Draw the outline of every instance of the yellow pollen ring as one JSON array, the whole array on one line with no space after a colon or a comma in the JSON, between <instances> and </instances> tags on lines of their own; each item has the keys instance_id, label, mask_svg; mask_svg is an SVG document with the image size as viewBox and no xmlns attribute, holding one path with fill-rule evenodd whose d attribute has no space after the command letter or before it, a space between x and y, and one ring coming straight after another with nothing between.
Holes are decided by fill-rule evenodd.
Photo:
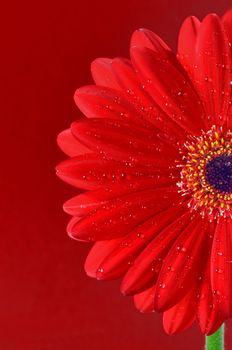
<instances>
[{"instance_id":1,"label":"yellow pollen ring","mask_svg":"<svg viewBox=\"0 0 232 350\"><path fill-rule=\"evenodd\" d=\"M190 142L186 142L180 151L183 156L183 161L181 166L181 181L177 184L181 189L182 193L191 195L190 206L194 209L200 208L202 215L210 214L214 218L221 216L230 216L232 219L232 193L225 193L217 190L208 183L205 174L206 164L216 156L221 155L232 155L232 132L229 130L225 131L222 127L213 126L208 132L204 132L201 136L192 138Z\"/></svg>"}]
</instances>

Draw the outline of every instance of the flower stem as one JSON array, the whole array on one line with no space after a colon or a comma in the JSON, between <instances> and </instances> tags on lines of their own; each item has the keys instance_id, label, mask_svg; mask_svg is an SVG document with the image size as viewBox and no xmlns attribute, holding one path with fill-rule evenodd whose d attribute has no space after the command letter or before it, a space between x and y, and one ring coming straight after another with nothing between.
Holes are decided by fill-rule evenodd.
<instances>
[{"instance_id":1,"label":"flower stem","mask_svg":"<svg viewBox=\"0 0 232 350\"><path fill-rule=\"evenodd\" d=\"M205 345L205 350L224 350L224 325L222 325L215 333L210 336L206 336L205 342L206 346Z\"/></svg>"}]
</instances>

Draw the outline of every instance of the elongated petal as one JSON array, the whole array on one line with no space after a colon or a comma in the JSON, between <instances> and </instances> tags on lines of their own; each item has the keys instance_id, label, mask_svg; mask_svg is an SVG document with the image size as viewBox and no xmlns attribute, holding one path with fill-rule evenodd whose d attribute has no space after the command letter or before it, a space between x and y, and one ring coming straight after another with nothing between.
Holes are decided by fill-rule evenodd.
<instances>
[{"instance_id":1,"label":"elongated petal","mask_svg":"<svg viewBox=\"0 0 232 350\"><path fill-rule=\"evenodd\" d=\"M165 178L167 179L167 185L170 183L169 178L175 181L175 176L177 172L176 166L171 169L167 162L165 168L156 169L156 165L146 164L136 164L133 159L129 162L123 163L104 159L101 155L93 154L84 154L61 162L57 167L57 175L64 181L79 188L90 190L103 188L110 190L109 187L120 183L125 189L124 184L128 187L134 188L135 190L143 186L137 183L141 180L144 180L144 185L146 182L146 178L149 183L149 188L152 183L154 183L154 188L157 180L159 184L159 178L161 179L160 186L163 187L162 183ZM165 162L161 161L164 166Z\"/></svg>"},{"instance_id":2,"label":"elongated petal","mask_svg":"<svg viewBox=\"0 0 232 350\"><path fill-rule=\"evenodd\" d=\"M133 265L129 270L125 276L122 282L121 289L124 294L134 294L139 292L155 284L161 268L164 259L170 248L183 230L188 224L190 219L191 214L188 211L187 213L175 220L169 225L162 230L141 253L135 261Z\"/></svg>"},{"instance_id":3,"label":"elongated petal","mask_svg":"<svg viewBox=\"0 0 232 350\"><path fill-rule=\"evenodd\" d=\"M214 333L221 325L225 320L224 314L220 310L220 304L215 304L214 299L213 292L211 287L210 270L210 259L208 265L204 268L202 280L199 287L197 294L197 317L200 329L203 334L210 335Z\"/></svg>"},{"instance_id":4,"label":"elongated petal","mask_svg":"<svg viewBox=\"0 0 232 350\"><path fill-rule=\"evenodd\" d=\"M178 56L182 64L188 73L191 79L192 77L193 80L193 73L196 57L196 44L197 36L199 29L200 25L200 21L195 17L193 16L189 16L191 17L186 18L182 25L179 33L178 48Z\"/></svg>"},{"instance_id":5,"label":"elongated petal","mask_svg":"<svg viewBox=\"0 0 232 350\"><path fill-rule=\"evenodd\" d=\"M113 168L115 177L116 166L115 162L114 165L107 161L104 161L101 156L94 154L84 154L73 158L66 160L62 162L56 167L57 175L64 181L74 186L85 189L93 189L98 188L104 183L106 184L108 178L110 183L112 182L112 171L107 173L107 177L104 168L110 169L110 165L112 170Z\"/></svg>"},{"instance_id":6,"label":"elongated petal","mask_svg":"<svg viewBox=\"0 0 232 350\"><path fill-rule=\"evenodd\" d=\"M134 302L135 306L140 312L144 313L148 313L155 312L154 306L154 302L155 286L153 286L148 289L138 294L134 295Z\"/></svg>"},{"instance_id":7,"label":"elongated petal","mask_svg":"<svg viewBox=\"0 0 232 350\"><path fill-rule=\"evenodd\" d=\"M135 124L145 126L143 127L151 128L152 125L142 117L141 113L139 112L127 98L127 97L123 92L105 87L91 85L80 88L75 92L74 99L77 105L82 112L89 118L100 118L121 119L125 120L130 121Z\"/></svg>"},{"instance_id":8,"label":"elongated petal","mask_svg":"<svg viewBox=\"0 0 232 350\"><path fill-rule=\"evenodd\" d=\"M165 330L167 334L171 335L179 333L185 330L191 326L195 320L196 316L195 312L196 310L196 289L192 288L184 298L174 306L170 309L164 312L163 316L163 320L164 330Z\"/></svg>"},{"instance_id":9,"label":"elongated petal","mask_svg":"<svg viewBox=\"0 0 232 350\"><path fill-rule=\"evenodd\" d=\"M231 289L232 285L232 223L231 219L221 219L216 228L213 242L211 258L211 279L212 287L214 298L214 302L219 306L221 311L225 318L227 318L232 315L232 293Z\"/></svg>"},{"instance_id":10,"label":"elongated petal","mask_svg":"<svg viewBox=\"0 0 232 350\"><path fill-rule=\"evenodd\" d=\"M202 254L206 245L208 237L208 223L197 216L197 217L193 219L184 231L176 241L165 259L157 282L157 286L155 298L155 304L156 310L165 311L173 306L184 297L190 288L197 283L197 275L201 272L202 258Z\"/></svg>"},{"instance_id":11,"label":"elongated petal","mask_svg":"<svg viewBox=\"0 0 232 350\"><path fill-rule=\"evenodd\" d=\"M150 219L139 225L127 235L121 241L109 255L103 260L101 264L101 268L102 272L98 274L98 277L102 279L111 279L114 274L114 271L120 269L124 269L124 273L133 266L135 260L138 255L157 234L169 224L177 217L187 210L186 206L184 203L183 205L169 208L169 209L161 212L154 216Z\"/></svg>"},{"instance_id":12,"label":"elongated petal","mask_svg":"<svg viewBox=\"0 0 232 350\"><path fill-rule=\"evenodd\" d=\"M144 48L148 48L154 51L159 53L160 55L167 56L168 52L171 52L171 50L168 46L158 35L151 31L147 29L143 28L140 29L135 31L132 36L131 40L131 44L132 48L134 46Z\"/></svg>"},{"instance_id":13,"label":"elongated petal","mask_svg":"<svg viewBox=\"0 0 232 350\"><path fill-rule=\"evenodd\" d=\"M144 89L144 87L139 80L137 75L132 65L127 62L129 61L117 58L112 61L113 69L121 87L126 93L128 98L136 109L139 111L144 119L147 120L159 130L161 131L160 136L161 138L166 140L173 145L176 145L177 141L184 140L185 136L183 130L164 113L151 97Z\"/></svg>"},{"instance_id":14,"label":"elongated petal","mask_svg":"<svg viewBox=\"0 0 232 350\"><path fill-rule=\"evenodd\" d=\"M81 218L76 216L77 217L72 217L72 218L69 222L67 226L67 233L72 239L72 235L70 233L70 228L74 225L79 222ZM86 239L81 240L84 242L88 242L90 240Z\"/></svg>"},{"instance_id":15,"label":"elongated petal","mask_svg":"<svg viewBox=\"0 0 232 350\"><path fill-rule=\"evenodd\" d=\"M226 12L222 18L223 25L225 29L227 36L231 44L232 40L232 9L230 9L230 10Z\"/></svg>"},{"instance_id":16,"label":"elongated petal","mask_svg":"<svg viewBox=\"0 0 232 350\"><path fill-rule=\"evenodd\" d=\"M172 185L174 186L178 178L173 175L172 176L158 175L137 176L136 182L128 175L121 173L121 176L118 176L118 178L114 184L108 184L108 186L100 188L94 191L85 192L78 195L72 198L64 203L64 211L71 215L77 216L81 216L85 215L101 206L106 205L109 200L120 197L129 193L141 191L147 189L152 189L156 188L158 189ZM123 177L129 177L127 179Z\"/></svg>"},{"instance_id":17,"label":"elongated petal","mask_svg":"<svg viewBox=\"0 0 232 350\"><path fill-rule=\"evenodd\" d=\"M120 86L117 81L117 79L112 68L112 59L104 58L99 58L95 60L94 60L91 65L91 70L93 78L96 84L97 85L105 87L108 87L113 89L120 90Z\"/></svg>"},{"instance_id":18,"label":"elongated petal","mask_svg":"<svg viewBox=\"0 0 232 350\"><path fill-rule=\"evenodd\" d=\"M121 197L100 208L81 220L70 228L70 233L74 239L104 240L112 239L124 236L139 224L160 211L170 207L170 203L174 205L176 198L176 188L168 188L170 189L152 190L148 190L130 194L124 197Z\"/></svg>"},{"instance_id":19,"label":"elongated petal","mask_svg":"<svg viewBox=\"0 0 232 350\"><path fill-rule=\"evenodd\" d=\"M97 84L116 89L124 92L126 98L133 106L142 118L146 120L153 125L159 130L160 138L165 139L174 146L176 146L177 141L184 140L185 136L183 130L164 113L147 93L140 82L129 60L120 58L116 58L114 59L98 59L93 62L92 67L92 73Z\"/></svg>"},{"instance_id":20,"label":"elongated petal","mask_svg":"<svg viewBox=\"0 0 232 350\"><path fill-rule=\"evenodd\" d=\"M101 262L117 247L121 240L121 238L119 239L105 241L101 241L94 243L94 244L91 250L90 250L85 262L85 270L88 276L93 278L97 278L97 273L102 271L101 270ZM114 278L120 277L121 273L121 272L118 268L115 272L116 268L114 271Z\"/></svg>"},{"instance_id":21,"label":"elongated petal","mask_svg":"<svg viewBox=\"0 0 232 350\"><path fill-rule=\"evenodd\" d=\"M135 163L137 160L146 163L148 162L161 163L160 159L160 153L164 156L166 165L168 161L170 166L170 159L177 159L178 155L177 151L160 140L155 139L155 133L142 128L136 127L126 122L107 119L92 119L90 120L84 120L73 123L71 128L72 132L78 140L94 151L104 155L108 158L123 161L129 161L134 158Z\"/></svg>"},{"instance_id":22,"label":"elongated petal","mask_svg":"<svg viewBox=\"0 0 232 350\"><path fill-rule=\"evenodd\" d=\"M169 117L187 132L197 134L200 129L204 127L203 117L204 113L199 99L191 85L186 73L183 72L179 67L179 63L174 55L170 55L166 58L162 58L159 54L147 48L142 49L135 47L131 47L131 53L132 61L139 73L142 82L149 93L155 101Z\"/></svg>"},{"instance_id":23,"label":"elongated petal","mask_svg":"<svg viewBox=\"0 0 232 350\"><path fill-rule=\"evenodd\" d=\"M198 33L197 44L197 50L195 76L196 87L204 105L208 118L212 124L223 124L226 122L228 110L230 107L231 88L230 84L231 58L229 43L229 41L223 29L220 19L215 15L212 14L205 17L201 25Z\"/></svg>"},{"instance_id":24,"label":"elongated petal","mask_svg":"<svg viewBox=\"0 0 232 350\"><path fill-rule=\"evenodd\" d=\"M67 129L60 133L57 138L57 143L64 153L71 157L72 157L76 156L80 154L91 153L91 150L84 145L73 136L70 129Z\"/></svg>"}]
</instances>

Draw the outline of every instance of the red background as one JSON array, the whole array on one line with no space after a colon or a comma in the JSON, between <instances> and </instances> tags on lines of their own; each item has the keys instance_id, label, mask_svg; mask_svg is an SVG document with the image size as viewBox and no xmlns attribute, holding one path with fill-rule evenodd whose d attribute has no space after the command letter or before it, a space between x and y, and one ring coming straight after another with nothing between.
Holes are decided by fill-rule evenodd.
<instances>
[{"instance_id":1,"label":"red background","mask_svg":"<svg viewBox=\"0 0 232 350\"><path fill-rule=\"evenodd\" d=\"M203 348L203 338L196 327L179 336L169 337L162 331L161 315L142 315L134 309L131 299L122 297L119 292L119 282L98 282L85 276L82 265L90 246L73 241L66 236L65 228L68 218L62 211L62 203L75 193L73 189L56 178L54 174L55 164L64 158L56 145L56 135L80 115L71 97L78 86L91 82L89 64L96 57L127 56L130 35L137 27L146 27L155 31L175 48L178 29L185 16L192 14L201 17L210 12L221 14L232 5L231 1L195 0L119 0L115 1L103 0L94 1L86 0L44 1L21 1L7 2L1 9L0 32L1 57L1 134L0 219L1 223L0 270L0 350L114 350L121 349L145 350L164 349L192 350Z\"/></svg>"}]
</instances>

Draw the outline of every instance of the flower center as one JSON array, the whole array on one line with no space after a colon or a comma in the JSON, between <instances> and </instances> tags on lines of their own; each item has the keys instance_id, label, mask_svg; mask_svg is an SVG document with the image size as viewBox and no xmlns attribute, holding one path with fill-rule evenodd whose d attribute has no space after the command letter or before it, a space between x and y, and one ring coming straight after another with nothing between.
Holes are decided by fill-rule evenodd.
<instances>
[{"instance_id":1,"label":"flower center","mask_svg":"<svg viewBox=\"0 0 232 350\"><path fill-rule=\"evenodd\" d=\"M211 160L206 164L206 167L205 174L207 182L217 190L224 193L231 193L232 191L232 156L227 154L225 154L221 156L217 156Z\"/></svg>"},{"instance_id":2,"label":"flower center","mask_svg":"<svg viewBox=\"0 0 232 350\"><path fill-rule=\"evenodd\" d=\"M229 129L227 131L220 127L213 126L208 132L203 132L201 136L197 137L191 137L191 140L185 143L184 147L180 151L182 155L182 163L177 165L181 168L181 181L177 183L183 195L189 195L189 200L188 204L190 208L196 210L200 208L202 216L208 215L214 218L221 216L227 217L228 216L232 218L232 133Z\"/></svg>"}]
</instances>

